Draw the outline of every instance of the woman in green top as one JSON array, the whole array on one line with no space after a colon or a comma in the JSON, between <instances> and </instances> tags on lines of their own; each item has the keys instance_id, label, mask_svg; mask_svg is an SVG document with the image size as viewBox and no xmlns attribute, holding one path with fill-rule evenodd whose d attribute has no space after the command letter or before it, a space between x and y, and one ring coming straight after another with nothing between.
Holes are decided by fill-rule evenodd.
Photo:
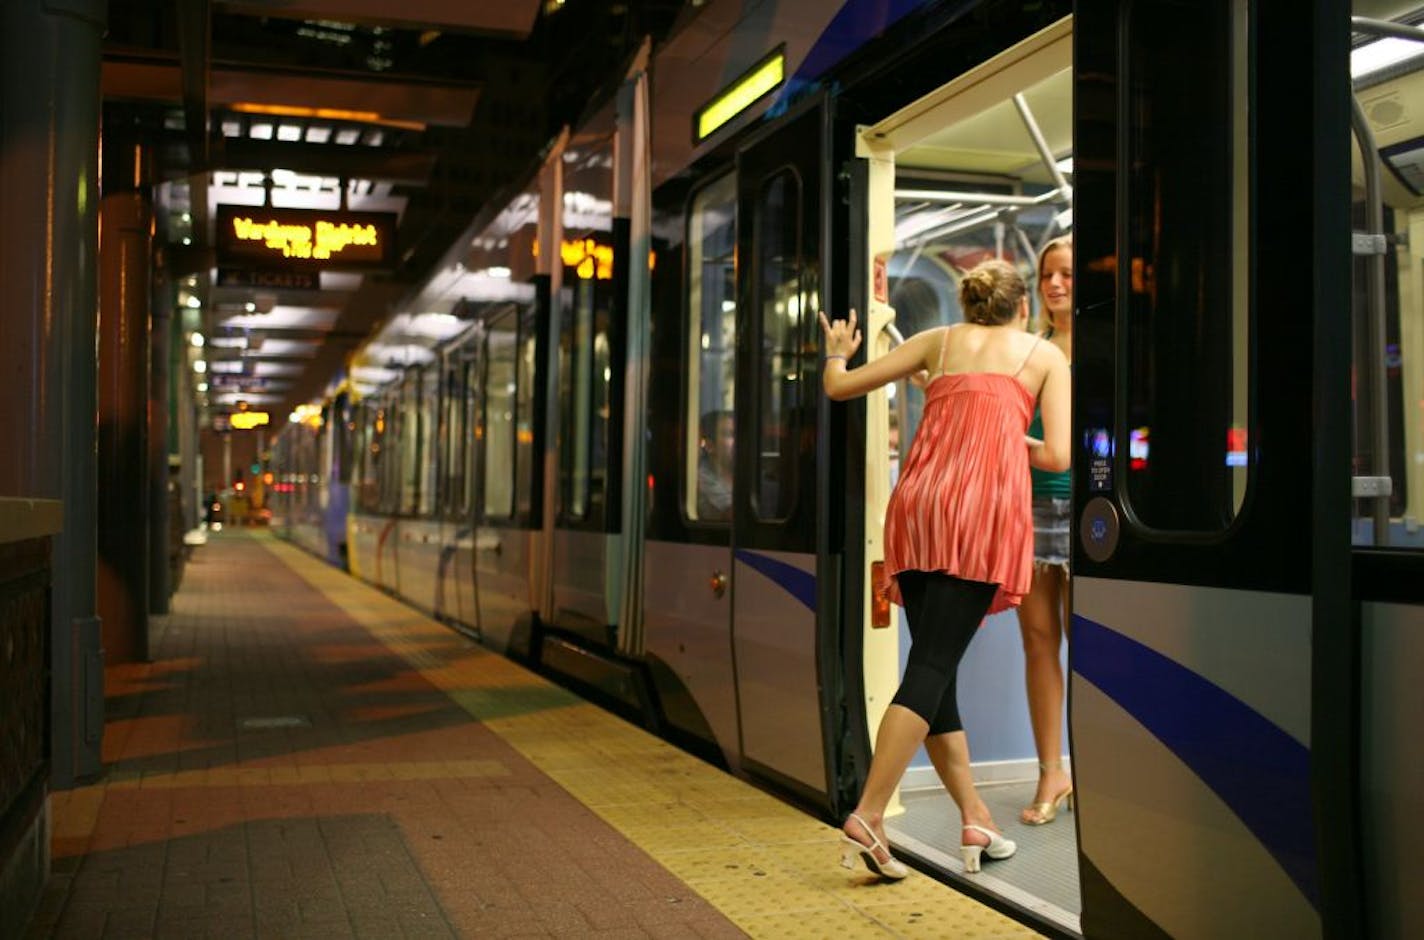
<instances>
[{"instance_id":1,"label":"woman in green top","mask_svg":"<svg viewBox=\"0 0 1424 940\"><path fill-rule=\"evenodd\" d=\"M1027 825L1042 825L1053 821L1062 805L1072 806L1072 779L1063 767L1062 717L1064 681L1059 648L1071 615L1069 604L1069 551L1071 479L1069 471L1049 472L1031 469L1035 538L1033 579L1030 593L1024 598L1018 612L1025 653L1027 697L1039 764L1039 775L1034 802L1022 810L1020 820ZM1072 239L1065 237L1051 241L1039 255L1037 287L1042 304L1041 329L1043 337L1057 346L1072 363ZM1042 431L1041 418L1036 414L1028 435L1040 438Z\"/></svg>"}]
</instances>

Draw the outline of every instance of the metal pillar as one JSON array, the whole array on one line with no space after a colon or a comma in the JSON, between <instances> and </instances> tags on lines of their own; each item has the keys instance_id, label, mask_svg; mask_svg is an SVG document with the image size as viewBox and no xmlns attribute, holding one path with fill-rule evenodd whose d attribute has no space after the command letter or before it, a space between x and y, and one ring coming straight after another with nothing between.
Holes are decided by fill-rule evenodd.
<instances>
[{"instance_id":1,"label":"metal pillar","mask_svg":"<svg viewBox=\"0 0 1424 940\"><path fill-rule=\"evenodd\" d=\"M154 614L168 613L171 589L170 526L169 416L170 404L170 363L172 328L172 293L167 279L159 269L153 269L150 303L152 314L151 342L152 346L148 408L148 526L149 574L148 611Z\"/></svg>"},{"instance_id":2,"label":"metal pillar","mask_svg":"<svg viewBox=\"0 0 1424 940\"><path fill-rule=\"evenodd\" d=\"M0 397L0 447L0 494L61 500L64 528L51 545L50 727L34 730L49 738L50 787L61 790L100 769L99 750L103 724L102 659L95 603L96 501L95 428L95 366L99 70L106 6L101 0L8 0L0 5L0 230L9 234L0 239L0 314L6 338L0 346L0 370L14 392Z\"/></svg>"},{"instance_id":3,"label":"metal pillar","mask_svg":"<svg viewBox=\"0 0 1424 940\"><path fill-rule=\"evenodd\" d=\"M103 151L99 273L100 329L99 459L100 475L98 585L105 651L109 662L142 661L148 659L149 554L148 550L149 498L147 428L150 369L150 276L152 268L151 158L146 146L124 135L124 129L106 120Z\"/></svg>"}]
</instances>

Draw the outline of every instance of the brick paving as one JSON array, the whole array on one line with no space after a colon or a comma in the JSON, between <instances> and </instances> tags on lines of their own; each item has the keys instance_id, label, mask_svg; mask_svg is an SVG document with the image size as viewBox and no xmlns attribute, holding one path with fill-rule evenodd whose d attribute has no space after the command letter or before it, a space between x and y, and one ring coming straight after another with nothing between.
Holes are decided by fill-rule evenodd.
<instances>
[{"instance_id":1,"label":"brick paving","mask_svg":"<svg viewBox=\"0 0 1424 940\"><path fill-rule=\"evenodd\" d=\"M719 938L745 935L713 907L502 740L251 537L238 533L216 537L191 558L171 614L153 621L153 663L109 667L103 780L53 796L53 874L30 932L30 938L267 937L496 937ZM436 624L414 618L407 639L440 656L469 658L470 641ZM539 708L526 693L516 707Z\"/></svg>"}]
</instances>

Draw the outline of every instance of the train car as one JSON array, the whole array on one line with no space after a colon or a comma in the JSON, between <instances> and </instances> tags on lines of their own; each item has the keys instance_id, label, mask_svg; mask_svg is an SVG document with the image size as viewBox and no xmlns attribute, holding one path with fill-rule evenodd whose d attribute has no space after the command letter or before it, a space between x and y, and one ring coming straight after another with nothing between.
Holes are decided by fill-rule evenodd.
<instances>
[{"instance_id":1,"label":"train car","mask_svg":"<svg viewBox=\"0 0 1424 940\"><path fill-rule=\"evenodd\" d=\"M962 872L952 807L923 755L912 764L887 827L897 853L1048 933L1094 937L1409 936L1424 930L1424 909L1408 890L1419 823L1408 807L1424 754L1402 720L1423 666L1417 590L1423 430L1407 403L1424 396L1424 309L1416 278L1420 90L1418 8L1390 3L1102 2L705 2L638 58L508 194L480 218L348 372L342 421L285 432L283 480L340 483L343 474L309 466L338 425L349 432L350 511L333 499L314 508L344 523L350 568L499 650L594 693L654 729L836 822L853 806L869 762L872 734L898 683L908 636L871 587L887 498L924 398L908 383L841 405L820 394L817 310L862 312L868 358L924 327L956 321L956 279L982 257L1005 257L1032 277L1037 249L1058 233L1075 236L1074 579L1068 722L1077 811L1040 830L1016 824L1036 772L1014 616L990 617L969 650L959 687L978 780L1020 854L977 875ZM312 519L312 496L293 489L294 518ZM1368 72L1386 38L1406 49Z\"/></svg>"}]
</instances>

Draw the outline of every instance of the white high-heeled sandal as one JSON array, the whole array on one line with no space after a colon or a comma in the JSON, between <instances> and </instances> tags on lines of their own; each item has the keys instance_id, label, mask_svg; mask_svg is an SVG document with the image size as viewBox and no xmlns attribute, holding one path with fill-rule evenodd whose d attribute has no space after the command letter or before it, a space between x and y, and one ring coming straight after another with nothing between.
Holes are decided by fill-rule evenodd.
<instances>
[{"instance_id":1,"label":"white high-heeled sandal","mask_svg":"<svg viewBox=\"0 0 1424 940\"><path fill-rule=\"evenodd\" d=\"M963 826L963 830L974 830L987 836L990 840L987 845L968 843L961 843L961 853L965 873L978 873L981 869L981 854L993 860L1001 860L1012 856L1016 851L1016 843L985 827L970 824Z\"/></svg>"},{"instance_id":2,"label":"white high-heeled sandal","mask_svg":"<svg viewBox=\"0 0 1424 940\"><path fill-rule=\"evenodd\" d=\"M861 817L853 813L848 816L860 825L872 842L868 845L860 842L842 831L841 835L842 849L842 866L848 869L854 869L857 855L861 858L868 870L877 876L892 880L901 880L909 875L909 869L892 855L888 848L882 843L873 830ZM889 860L882 863L874 854L878 851L883 851Z\"/></svg>"}]
</instances>

